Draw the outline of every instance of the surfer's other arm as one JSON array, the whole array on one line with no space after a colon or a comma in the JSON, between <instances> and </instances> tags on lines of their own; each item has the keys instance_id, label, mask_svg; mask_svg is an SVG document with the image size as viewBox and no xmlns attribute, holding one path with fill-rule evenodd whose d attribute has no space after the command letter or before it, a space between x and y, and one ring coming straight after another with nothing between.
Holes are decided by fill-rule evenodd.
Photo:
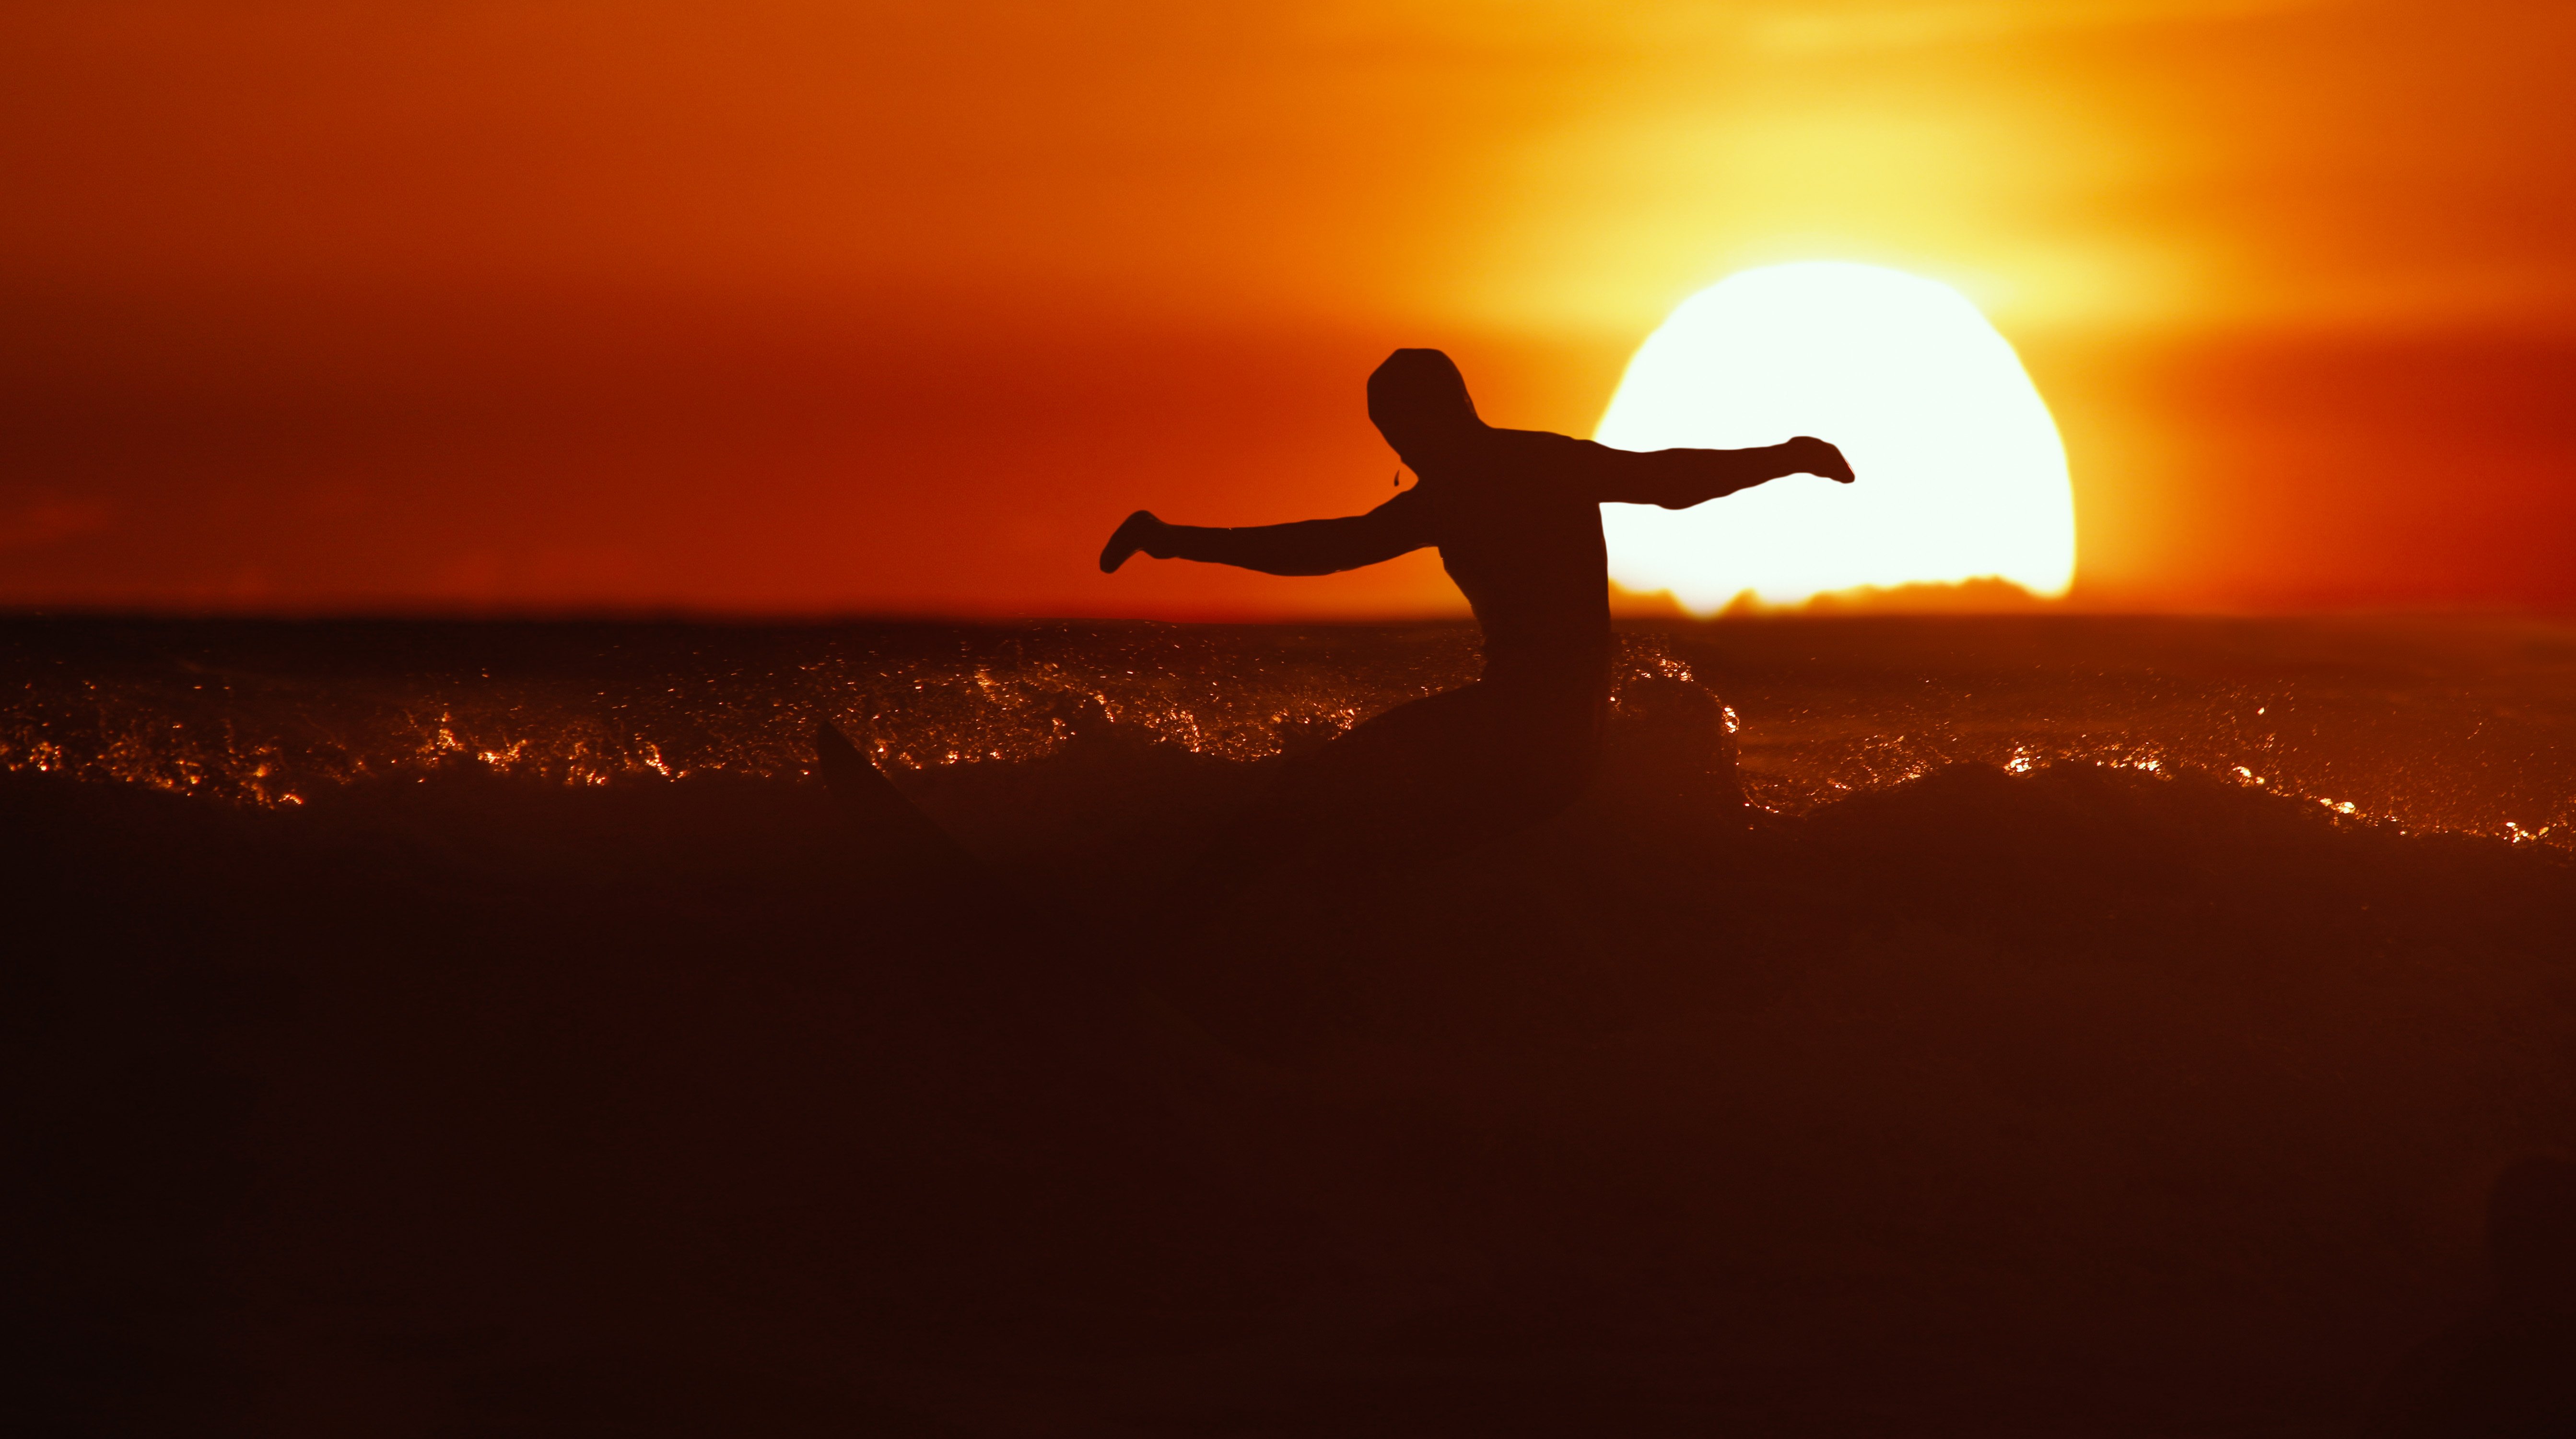
<instances>
[{"instance_id":1,"label":"surfer's other arm","mask_svg":"<svg viewBox=\"0 0 2576 1439\"><path fill-rule=\"evenodd\" d=\"M1364 515L1254 527L1216 528L1167 524L1148 511L1136 511L1118 528L1100 555L1101 570L1114 573L1137 550L1157 559L1177 558L1230 565L1278 575L1318 575L1372 565L1433 543L1408 492Z\"/></svg>"},{"instance_id":2,"label":"surfer's other arm","mask_svg":"<svg viewBox=\"0 0 2576 1439\"><path fill-rule=\"evenodd\" d=\"M1855 474L1837 446L1803 435L1778 445L1730 450L1680 448L1638 453L1589 443L1592 476L1599 501L1656 505L1671 509L1685 508L1791 474L1810 473L1841 483L1852 483Z\"/></svg>"}]
</instances>

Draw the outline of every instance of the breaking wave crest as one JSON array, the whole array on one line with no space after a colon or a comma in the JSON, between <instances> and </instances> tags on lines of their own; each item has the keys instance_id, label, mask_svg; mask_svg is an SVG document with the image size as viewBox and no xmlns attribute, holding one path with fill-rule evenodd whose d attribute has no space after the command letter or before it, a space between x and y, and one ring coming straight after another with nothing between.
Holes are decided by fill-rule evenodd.
<instances>
[{"instance_id":1,"label":"breaking wave crest","mask_svg":"<svg viewBox=\"0 0 2576 1439\"><path fill-rule=\"evenodd\" d=\"M826 719L873 745L881 765L910 770L1041 760L1088 734L1113 734L1244 764L1318 741L1392 705L1466 681L1476 670L1474 634L1463 626L1283 627L1079 623L810 625L151 622L29 618L0 634L0 671L14 679L0 708L0 769L136 784L255 805L297 805L324 788L465 770L586 787L711 777L794 778L810 765L812 725ZM1700 682L1731 707L1746 796L1763 810L1794 815L1964 761L2030 770L2072 761L2164 774L2190 769L2363 822L2563 845L2576 829L2576 639L2562 628L2510 622L2257 622L1920 617L1727 624L1621 635L1621 672Z\"/></svg>"}]
</instances>

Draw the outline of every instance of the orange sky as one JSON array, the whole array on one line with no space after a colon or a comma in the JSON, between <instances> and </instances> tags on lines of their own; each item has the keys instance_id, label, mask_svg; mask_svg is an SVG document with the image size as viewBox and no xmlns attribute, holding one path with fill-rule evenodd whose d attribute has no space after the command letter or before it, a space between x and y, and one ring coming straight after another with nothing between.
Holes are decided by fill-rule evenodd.
<instances>
[{"instance_id":1,"label":"orange sky","mask_svg":"<svg viewBox=\"0 0 2576 1439\"><path fill-rule=\"evenodd\" d=\"M1958 283L2019 346L2067 435L2080 514L2077 604L2196 609L2576 602L2576 127L2566 122L2576 11L2562 5L2296 3L2292 0L1862 0L1846 3L789 4L0 2L0 604L273 609L635 609L1197 614L1384 613L1450 604L1429 557L1328 580L1285 581L1183 565L1099 578L1089 555L1127 508L1224 523L1353 511L1382 498L1393 466L1360 413L1360 378L1394 344L1451 347L1497 421L1589 432L1629 351L1675 301L1743 264L1813 256L1883 261Z\"/></svg>"}]
</instances>

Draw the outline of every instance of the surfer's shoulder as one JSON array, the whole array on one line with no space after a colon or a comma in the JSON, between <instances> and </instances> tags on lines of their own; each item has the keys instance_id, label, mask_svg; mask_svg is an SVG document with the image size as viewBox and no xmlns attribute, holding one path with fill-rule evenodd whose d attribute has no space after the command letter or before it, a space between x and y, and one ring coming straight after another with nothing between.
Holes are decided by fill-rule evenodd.
<instances>
[{"instance_id":1,"label":"surfer's shoulder","mask_svg":"<svg viewBox=\"0 0 2576 1439\"><path fill-rule=\"evenodd\" d=\"M1605 452L1605 447L1592 440L1578 438L1554 432L1530 430L1497 431L1514 457L1560 464L1583 463Z\"/></svg>"},{"instance_id":2,"label":"surfer's shoulder","mask_svg":"<svg viewBox=\"0 0 2576 1439\"><path fill-rule=\"evenodd\" d=\"M1497 443L1517 448L1554 450L1572 447L1581 448L1588 447L1592 443L1554 432L1490 427L1488 432Z\"/></svg>"},{"instance_id":3,"label":"surfer's shoulder","mask_svg":"<svg viewBox=\"0 0 2576 1439\"><path fill-rule=\"evenodd\" d=\"M1530 430L1496 430L1495 472L1499 475L1517 476L1520 482L1550 493L1569 482L1581 483L1595 468L1605 451L1598 443L1553 432Z\"/></svg>"},{"instance_id":4,"label":"surfer's shoulder","mask_svg":"<svg viewBox=\"0 0 2576 1439\"><path fill-rule=\"evenodd\" d=\"M1587 453L1598 448L1593 443L1554 432L1495 428L1489 431L1492 447L1490 454L1511 468L1550 468L1569 463L1579 463Z\"/></svg>"}]
</instances>

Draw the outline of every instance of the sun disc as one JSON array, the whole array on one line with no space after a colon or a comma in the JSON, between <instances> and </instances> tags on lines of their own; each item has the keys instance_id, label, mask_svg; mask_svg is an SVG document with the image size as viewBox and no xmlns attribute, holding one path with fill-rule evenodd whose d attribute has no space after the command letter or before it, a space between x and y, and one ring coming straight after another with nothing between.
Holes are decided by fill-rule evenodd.
<instances>
[{"instance_id":1,"label":"sun disc","mask_svg":"<svg viewBox=\"0 0 2576 1439\"><path fill-rule=\"evenodd\" d=\"M2072 496L2062 444L2049 412L2009 343L1962 294L1940 283L1877 266L1812 261L1743 271L1688 299L1637 350L1595 434L1599 442L1623 449L1748 448L1807 433L1839 444L1860 477L1851 487L1801 475L1681 512L1623 504L1603 509L1612 577L1630 591L1670 591L1687 610L1710 614L1748 590L1765 604L1786 605L1836 590L2001 578L2041 596L2063 595L2072 578L2076 550Z\"/></svg>"}]
</instances>

